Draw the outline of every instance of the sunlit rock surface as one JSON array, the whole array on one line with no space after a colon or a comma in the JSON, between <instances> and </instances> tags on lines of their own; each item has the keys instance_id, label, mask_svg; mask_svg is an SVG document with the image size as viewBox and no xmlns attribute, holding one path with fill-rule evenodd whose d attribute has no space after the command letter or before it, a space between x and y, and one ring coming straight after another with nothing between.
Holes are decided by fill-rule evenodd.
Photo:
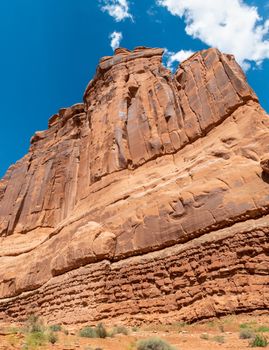
<instances>
[{"instance_id":1,"label":"sunlit rock surface","mask_svg":"<svg viewBox=\"0 0 269 350\"><path fill-rule=\"evenodd\" d=\"M83 102L62 110L50 118L48 130L37 132L32 138L29 153L9 169L0 184L0 320L22 320L32 313L39 314L48 321L68 323L94 323L100 320L131 323L150 321L193 321L225 314L269 309L268 246L269 218L269 121L255 94L249 86L241 69L231 55L225 55L214 49L198 52L182 63L174 75L161 64L163 50L139 47L132 51L117 48L114 56L101 59L94 78L86 88Z\"/></svg>"}]
</instances>

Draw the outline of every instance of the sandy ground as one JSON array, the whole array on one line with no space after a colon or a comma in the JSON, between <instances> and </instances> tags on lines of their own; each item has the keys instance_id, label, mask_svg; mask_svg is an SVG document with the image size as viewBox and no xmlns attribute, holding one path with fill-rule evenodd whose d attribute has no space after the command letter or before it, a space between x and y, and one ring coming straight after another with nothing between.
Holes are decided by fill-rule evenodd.
<instances>
[{"instance_id":1,"label":"sandy ground","mask_svg":"<svg viewBox=\"0 0 269 350\"><path fill-rule=\"evenodd\" d=\"M240 332L243 329L250 329L254 332L261 334L259 330L262 326L263 334L269 339L269 315L255 316L251 315L229 316L220 319L202 323L198 323L191 325L180 324L166 325L146 325L142 326L138 329L128 329L129 335L117 335L112 338L98 339L83 338L78 335L79 328L67 328L70 334L65 334L63 331L57 332L59 340L55 345L49 344L35 348L42 350L112 350L135 350L137 340L152 337L158 337L167 341L178 350L215 350L220 349L241 350L250 348L248 339L240 339ZM15 325L0 324L0 350L24 350L25 337L24 333L14 334L11 327Z\"/></svg>"}]
</instances>

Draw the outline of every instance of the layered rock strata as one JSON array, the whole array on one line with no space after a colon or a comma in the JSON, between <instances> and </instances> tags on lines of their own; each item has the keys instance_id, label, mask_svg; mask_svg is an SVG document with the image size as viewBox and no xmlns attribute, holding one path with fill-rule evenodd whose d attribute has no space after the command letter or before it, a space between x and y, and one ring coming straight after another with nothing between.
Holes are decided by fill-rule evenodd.
<instances>
[{"instance_id":1,"label":"layered rock strata","mask_svg":"<svg viewBox=\"0 0 269 350\"><path fill-rule=\"evenodd\" d=\"M50 118L48 130L36 133L31 140L29 153L9 169L0 184L0 319L23 319L33 312L41 315L51 322L79 323L106 320L126 322L181 320L192 321L224 314L266 309L269 305L268 282L269 181L268 177L269 123L268 116L260 106L257 97L247 83L243 72L231 55L225 55L214 49L198 52L181 64L174 75L161 64L163 50L140 47L131 52L125 49L117 49L114 56L101 59L94 78L85 90L84 102L65 109Z\"/></svg>"}]
</instances>

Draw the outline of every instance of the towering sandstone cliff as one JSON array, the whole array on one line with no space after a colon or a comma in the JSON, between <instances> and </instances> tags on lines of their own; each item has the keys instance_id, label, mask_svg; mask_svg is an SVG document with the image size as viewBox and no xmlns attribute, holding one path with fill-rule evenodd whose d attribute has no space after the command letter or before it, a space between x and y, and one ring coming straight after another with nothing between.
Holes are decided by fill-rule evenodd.
<instances>
[{"instance_id":1,"label":"towering sandstone cliff","mask_svg":"<svg viewBox=\"0 0 269 350\"><path fill-rule=\"evenodd\" d=\"M150 320L167 322L175 320L193 321L219 315L267 309L269 305L268 270L269 192L269 119L261 107L255 94L247 84L244 74L231 55L225 55L214 49L198 52L181 64L174 76L161 63L163 50L138 47L133 51L117 49L114 56L101 59L95 76L86 89L83 103L64 109L50 118L48 130L36 133L31 140L29 153L9 169L0 183L0 320L22 320L30 313L42 315L47 321L70 323L106 321L133 323Z\"/></svg>"}]
</instances>

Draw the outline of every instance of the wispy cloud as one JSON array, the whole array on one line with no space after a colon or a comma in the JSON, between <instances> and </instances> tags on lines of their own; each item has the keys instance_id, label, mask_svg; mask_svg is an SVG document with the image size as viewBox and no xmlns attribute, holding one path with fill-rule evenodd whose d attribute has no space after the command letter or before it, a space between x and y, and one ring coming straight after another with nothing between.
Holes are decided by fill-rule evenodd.
<instances>
[{"instance_id":1,"label":"wispy cloud","mask_svg":"<svg viewBox=\"0 0 269 350\"><path fill-rule=\"evenodd\" d=\"M120 46L120 43L123 37L123 36L121 32L114 31L114 32L109 35L109 37L111 40L110 45L113 50L114 50Z\"/></svg>"},{"instance_id":2,"label":"wispy cloud","mask_svg":"<svg viewBox=\"0 0 269 350\"><path fill-rule=\"evenodd\" d=\"M150 6L147 10L147 14L150 16L155 16L157 14L156 7L154 6Z\"/></svg>"},{"instance_id":3,"label":"wispy cloud","mask_svg":"<svg viewBox=\"0 0 269 350\"><path fill-rule=\"evenodd\" d=\"M269 42L268 38L269 28L269 20L265 20L259 16L258 10L256 7L248 5L241 0L184 0L180 1L176 0L156 0L157 4L167 8L172 15L178 16L184 19L186 24L185 30L187 34L194 38L199 39L209 46L219 48L221 51L234 54L238 62L242 65L245 70L249 68L251 61L256 63L259 67L264 60L269 58Z\"/></svg>"},{"instance_id":4,"label":"wispy cloud","mask_svg":"<svg viewBox=\"0 0 269 350\"><path fill-rule=\"evenodd\" d=\"M146 12L149 17L150 15L151 20L155 22L156 23L160 24L163 22L158 18L156 18L156 17L158 13L156 8L157 7L153 5L149 7Z\"/></svg>"},{"instance_id":5,"label":"wispy cloud","mask_svg":"<svg viewBox=\"0 0 269 350\"><path fill-rule=\"evenodd\" d=\"M176 52L172 52L166 49L164 55L166 59L166 65L168 69L175 70L173 69L177 67L174 65L182 62L191 56L194 52L190 50L181 50L175 53Z\"/></svg>"},{"instance_id":6,"label":"wispy cloud","mask_svg":"<svg viewBox=\"0 0 269 350\"><path fill-rule=\"evenodd\" d=\"M133 20L133 17L129 9L129 4L127 0L102 0L103 7L102 5L101 9L103 12L107 12L110 16L114 18L116 22L119 22L124 20L128 18L132 20Z\"/></svg>"}]
</instances>

